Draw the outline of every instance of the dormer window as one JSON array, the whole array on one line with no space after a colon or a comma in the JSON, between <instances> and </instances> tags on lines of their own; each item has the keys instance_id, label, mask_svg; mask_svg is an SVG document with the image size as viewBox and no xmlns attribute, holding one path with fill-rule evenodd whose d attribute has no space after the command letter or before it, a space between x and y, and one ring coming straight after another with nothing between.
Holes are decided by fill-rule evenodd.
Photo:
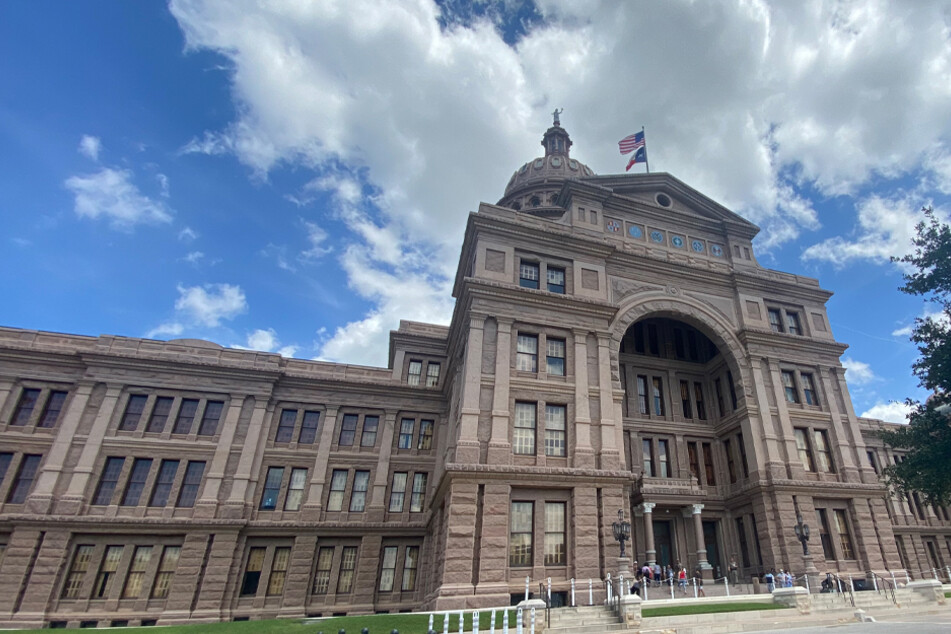
<instances>
[{"instance_id":1,"label":"dormer window","mask_svg":"<svg viewBox=\"0 0 951 634\"><path fill-rule=\"evenodd\" d=\"M407 383L410 385L417 386L419 385L422 372L422 361L416 360L410 360L407 375Z\"/></svg>"}]
</instances>

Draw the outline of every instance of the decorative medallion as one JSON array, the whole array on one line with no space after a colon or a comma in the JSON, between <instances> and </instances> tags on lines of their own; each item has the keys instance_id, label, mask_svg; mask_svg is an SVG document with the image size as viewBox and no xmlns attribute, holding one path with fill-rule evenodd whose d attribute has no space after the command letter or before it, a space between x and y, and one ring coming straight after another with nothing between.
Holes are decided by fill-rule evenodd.
<instances>
[{"instance_id":1,"label":"decorative medallion","mask_svg":"<svg viewBox=\"0 0 951 634\"><path fill-rule=\"evenodd\" d=\"M551 163L552 167L559 168L561 165L562 161L560 157L554 156L555 157L551 157Z\"/></svg>"},{"instance_id":2,"label":"decorative medallion","mask_svg":"<svg viewBox=\"0 0 951 634\"><path fill-rule=\"evenodd\" d=\"M671 237L671 244L676 248L682 248L684 245L684 241L683 237L675 235Z\"/></svg>"},{"instance_id":3,"label":"decorative medallion","mask_svg":"<svg viewBox=\"0 0 951 634\"><path fill-rule=\"evenodd\" d=\"M636 225L630 225L628 229L628 233L632 238L639 239L644 235L640 227Z\"/></svg>"},{"instance_id":4,"label":"decorative medallion","mask_svg":"<svg viewBox=\"0 0 951 634\"><path fill-rule=\"evenodd\" d=\"M704 253L704 245L701 241L697 240L693 240L691 244L693 250L698 253Z\"/></svg>"},{"instance_id":5,"label":"decorative medallion","mask_svg":"<svg viewBox=\"0 0 951 634\"><path fill-rule=\"evenodd\" d=\"M656 243L664 243L664 234L660 231L655 230L650 232L650 236L651 240Z\"/></svg>"},{"instance_id":6,"label":"decorative medallion","mask_svg":"<svg viewBox=\"0 0 951 634\"><path fill-rule=\"evenodd\" d=\"M535 169L541 169L544 165L544 160L543 158L539 158L534 161L533 165Z\"/></svg>"},{"instance_id":7,"label":"decorative medallion","mask_svg":"<svg viewBox=\"0 0 951 634\"><path fill-rule=\"evenodd\" d=\"M608 220L606 224L608 231L615 233L621 232L621 227L620 223L616 220L610 219L612 220Z\"/></svg>"},{"instance_id":8,"label":"decorative medallion","mask_svg":"<svg viewBox=\"0 0 951 634\"><path fill-rule=\"evenodd\" d=\"M578 162L574 159L569 159L568 164L571 170L577 170L578 168Z\"/></svg>"},{"instance_id":9,"label":"decorative medallion","mask_svg":"<svg viewBox=\"0 0 951 634\"><path fill-rule=\"evenodd\" d=\"M716 244L712 244L714 245L711 245L711 252L714 256L718 257L722 257L723 253L723 251L721 246Z\"/></svg>"}]
</instances>

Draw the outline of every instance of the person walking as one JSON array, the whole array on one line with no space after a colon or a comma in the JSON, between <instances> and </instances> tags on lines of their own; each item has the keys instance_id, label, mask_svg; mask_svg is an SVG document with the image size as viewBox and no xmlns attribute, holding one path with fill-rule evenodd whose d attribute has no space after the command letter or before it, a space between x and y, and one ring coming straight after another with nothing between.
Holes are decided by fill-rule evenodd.
<instances>
[{"instance_id":1,"label":"person walking","mask_svg":"<svg viewBox=\"0 0 951 634\"><path fill-rule=\"evenodd\" d=\"M764 580L766 583L768 591L771 593L775 590L775 576L772 568L764 575Z\"/></svg>"},{"instance_id":2,"label":"person walking","mask_svg":"<svg viewBox=\"0 0 951 634\"><path fill-rule=\"evenodd\" d=\"M678 580L679 584L682 594L687 595L687 577L686 568L681 568L681 569L678 575Z\"/></svg>"},{"instance_id":3,"label":"person walking","mask_svg":"<svg viewBox=\"0 0 951 634\"><path fill-rule=\"evenodd\" d=\"M698 566L694 572L694 577L695 583L699 597L706 597L704 590L703 585L703 580L701 568Z\"/></svg>"}]
</instances>

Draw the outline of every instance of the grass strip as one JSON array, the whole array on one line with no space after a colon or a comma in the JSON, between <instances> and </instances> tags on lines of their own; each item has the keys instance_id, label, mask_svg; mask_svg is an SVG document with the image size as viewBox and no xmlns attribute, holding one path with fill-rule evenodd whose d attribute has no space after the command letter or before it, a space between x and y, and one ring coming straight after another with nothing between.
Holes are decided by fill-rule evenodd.
<instances>
[{"instance_id":1,"label":"grass strip","mask_svg":"<svg viewBox=\"0 0 951 634\"><path fill-rule=\"evenodd\" d=\"M642 609L642 618L703 614L748 611L782 609L787 609L787 606L768 603L748 602L744 603L724 603L681 605L654 607L647 607Z\"/></svg>"}]
</instances>

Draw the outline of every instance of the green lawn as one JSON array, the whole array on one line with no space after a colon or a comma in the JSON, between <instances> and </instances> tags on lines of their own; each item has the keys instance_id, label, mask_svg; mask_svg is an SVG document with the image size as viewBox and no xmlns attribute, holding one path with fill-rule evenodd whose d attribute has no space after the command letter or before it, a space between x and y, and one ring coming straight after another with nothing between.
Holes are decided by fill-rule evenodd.
<instances>
[{"instance_id":1,"label":"green lawn","mask_svg":"<svg viewBox=\"0 0 951 634\"><path fill-rule=\"evenodd\" d=\"M367 628L371 634L389 634L394 629L403 634L425 634L429 620L429 614L386 614L327 618L313 624L304 625L298 620L267 620L188 625L164 627L156 630L149 628L143 631L153 631L159 634L314 634L320 632L327 634L337 634L341 630L345 630L347 634L359 634L363 628ZM480 612L480 631L489 631L491 611ZM455 634L459 632L458 613L450 613L449 632ZM443 630L443 614L436 614L434 621L434 629L441 634ZM463 626L465 631L472 631L472 613L465 613ZM510 631L515 631L515 610L509 610ZM500 610L496 615L496 631L501 631L503 614ZM525 614L526 624L529 615Z\"/></svg>"},{"instance_id":2,"label":"green lawn","mask_svg":"<svg viewBox=\"0 0 951 634\"><path fill-rule=\"evenodd\" d=\"M786 609L786 606L768 603L760 603L749 602L745 603L722 603L666 606L653 608L648 607L642 609L642 618L656 617L675 616L698 614L780 609Z\"/></svg>"},{"instance_id":3,"label":"green lawn","mask_svg":"<svg viewBox=\"0 0 951 634\"><path fill-rule=\"evenodd\" d=\"M945 592L945 598L951 598L951 592Z\"/></svg>"}]
</instances>

